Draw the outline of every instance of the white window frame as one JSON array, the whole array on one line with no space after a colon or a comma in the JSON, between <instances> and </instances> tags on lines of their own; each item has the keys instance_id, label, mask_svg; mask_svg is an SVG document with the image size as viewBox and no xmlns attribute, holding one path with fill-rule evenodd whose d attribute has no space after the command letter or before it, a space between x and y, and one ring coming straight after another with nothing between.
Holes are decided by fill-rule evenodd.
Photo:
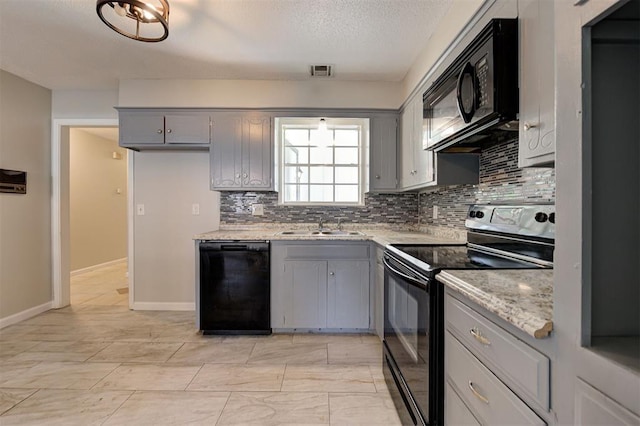
<instances>
[{"instance_id":1,"label":"white window frame","mask_svg":"<svg viewBox=\"0 0 640 426\"><path fill-rule=\"evenodd\" d=\"M275 125L276 147L275 165L276 189L278 193L278 205L295 206L364 206L364 196L366 189L367 156L369 141L369 118L350 118L344 117L340 118L322 117L278 117L274 120ZM328 129L352 128L356 125L359 129L358 156L358 202L343 202L339 201L329 202L306 201L300 202L284 201L284 180L283 176L285 164L285 157L284 128L296 128L313 129L318 128L321 118L325 118ZM309 165L324 165L309 162ZM330 166L335 167L335 157L333 162ZM335 188L336 184L328 184Z\"/></svg>"}]
</instances>

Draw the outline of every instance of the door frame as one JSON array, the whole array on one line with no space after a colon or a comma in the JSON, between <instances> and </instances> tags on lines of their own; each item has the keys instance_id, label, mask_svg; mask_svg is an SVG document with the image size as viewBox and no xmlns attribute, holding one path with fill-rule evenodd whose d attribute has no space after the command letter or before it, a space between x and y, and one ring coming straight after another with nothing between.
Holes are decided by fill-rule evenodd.
<instances>
[{"instance_id":1,"label":"door frame","mask_svg":"<svg viewBox=\"0 0 640 426\"><path fill-rule=\"evenodd\" d=\"M51 168L52 178L51 211L52 284L52 308L57 309L70 305L70 273L69 258L70 254L68 244L70 237L70 228L69 223L64 223L63 218L68 216L70 208L68 204L63 203L63 197L69 198L69 184L63 180L63 173L68 174L69 162L64 159L62 154L68 152L69 139L63 137L63 132L70 128L85 127L119 127L119 119L53 119L52 124ZM129 307L133 305L134 284L133 275L133 155L127 155L127 239Z\"/></svg>"}]
</instances>

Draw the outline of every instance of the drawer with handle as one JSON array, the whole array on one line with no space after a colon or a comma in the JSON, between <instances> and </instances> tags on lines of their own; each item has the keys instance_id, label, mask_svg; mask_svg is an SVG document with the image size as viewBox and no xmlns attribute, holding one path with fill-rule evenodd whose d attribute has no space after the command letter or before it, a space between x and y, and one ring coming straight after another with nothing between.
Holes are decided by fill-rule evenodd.
<instances>
[{"instance_id":1,"label":"drawer with handle","mask_svg":"<svg viewBox=\"0 0 640 426\"><path fill-rule=\"evenodd\" d=\"M445 345L446 383L451 386L481 424L538 425L547 425L544 421L539 417L521 400L456 339L450 332L446 332Z\"/></svg>"},{"instance_id":2,"label":"drawer with handle","mask_svg":"<svg viewBox=\"0 0 640 426\"><path fill-rule=\"evenodd\" d=\"M545 410L549 411L549 359L545 356L453 297L448 294L445 300L445 310L446 326L464 345L499 377L504 380L514 384L517 392L540 405Z\"/></svg>"}]
</instances>

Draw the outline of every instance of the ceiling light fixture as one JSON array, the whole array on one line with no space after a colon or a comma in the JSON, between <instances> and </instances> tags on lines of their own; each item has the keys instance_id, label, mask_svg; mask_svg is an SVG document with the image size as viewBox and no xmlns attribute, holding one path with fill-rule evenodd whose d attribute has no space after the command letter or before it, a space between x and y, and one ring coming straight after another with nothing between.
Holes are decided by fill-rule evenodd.
<instances>
[{"instance_id":1,"label":"ceiling light fixture","mask_svg":"<svg viewBox=\"0 0 640 426\"><path fill-rule=\"evenodd\" d=\"M146 42L158 42L167 38L169 33L168 25L169 13L169 5L167 0L125 0L121 1L105 0L97 0L96 7L97 14L104 23L112 29L122 35L135 40Z\"/></svg>"}]
</instances>

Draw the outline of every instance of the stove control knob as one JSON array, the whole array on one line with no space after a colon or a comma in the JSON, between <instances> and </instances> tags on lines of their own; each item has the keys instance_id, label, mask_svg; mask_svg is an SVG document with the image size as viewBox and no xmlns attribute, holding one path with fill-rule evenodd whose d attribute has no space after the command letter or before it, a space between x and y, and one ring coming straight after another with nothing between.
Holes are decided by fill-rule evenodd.
<instances>
[{"instance_id":1,"label":"stove control knob","mask_svg":"<svg viewBox=\"0 0 640 426\"><path fill-rule=\"evenodd\" d=\"M540 223L543 223L547 221L548 217L547 213L539 212L535 214L535 220Z\"/></svg>"},{"instance_id":2,"label":"stove control knob","mask_svg":"<svg viewBox=\"0 0 640 426\"><path fill-rule=\"evenodd\" d=\"M476 218L481 219L484 217L484 213L482 211L478 211L477 213L476 211Z\"/></svg>"},{"instance_id":3,"label":"stove control knob","mask_svg":"<svg viewBox=\"0 0 640 426\"><path fill-rule=\"evenodd\" d=\"M548 218L551 223L555 224L555 212L551 213L550 212L549 218Z\"/></svg>"},{"instance_id":4,"label":"stove control knob","mask_svg":"<svg viewBox=\"0 0 640 426\"><path fill-rule=\"evenodd\" d=\"M471 218L475 218L476 216L476 211L471 210L469 213L469 215Z\"/></svg>"}]
</instances>

